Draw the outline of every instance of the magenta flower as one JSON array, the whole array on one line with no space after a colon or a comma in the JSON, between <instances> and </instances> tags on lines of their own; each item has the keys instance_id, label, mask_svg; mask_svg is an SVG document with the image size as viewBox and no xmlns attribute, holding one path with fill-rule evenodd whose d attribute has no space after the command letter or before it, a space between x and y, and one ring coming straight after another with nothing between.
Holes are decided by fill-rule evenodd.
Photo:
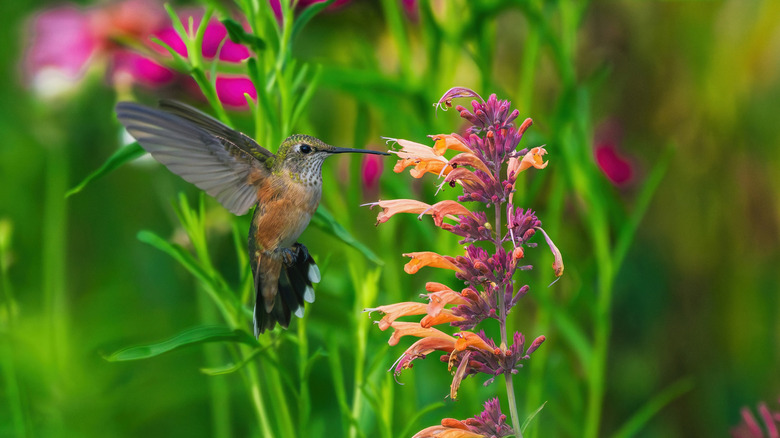
<instances>
[{"instance_id":1,"label":"magenta flower","mask_svg":"<svg viewBox=\"0 0 780 438\"><path fill-rule=\"evenodd\" d=\"M361 164L361 171L362 187L366 193L376 193L378 186L380 177L383 170L383 162L379 156L375 155L364 154Z\"/></svg>"},{"instance_id":2,"label":"magenta flower","mask_svg":"<svg viewBox=\"0 0 780 438\"><path fill-rule=\"evenodd\" d=\"M634 171L631 162L620 153L619 146L621 142L621 135L619 125L614 121L608 121L603 123L597 128L594 141L594 156L596 163L603 173L614 185L621 186L628 184L632 179Z\"/></svg>"},{"instance_id":3,"label":"magenta flower","mask_svg":"<svg viewBox=\"0 0 780 438\"><path fill-rule=\"evenodd\" d=\"M110 83L117 86L128 86L139 84L148 87L158 87L188 80L150 58L122 46L121 41L136 40L162 57L171 57L166 50L149 39L154 36L170 46L174 51L183 56L188 55L185 44L168 21L165 12L159 3L148 0L124 0L119 2L88 9L67 5L43 11L30 21L28 43L24 64L25 77L31 87L40 95L46 97L55 96L76 86L91 66L108 64L107 76ZM226 29L218 20L213 20L206 26L202 48L204 58L238 63L251 56L248 48L229 40ZM217 95L224 104L235 107L246 107L245 93L256 99L257 94L253 84L246 76L218 75L216 81ZM194 26L198 27L203 14L197 11L185 11L179 16L185 24L192 16Z\"/></svg>"}]
</instances>

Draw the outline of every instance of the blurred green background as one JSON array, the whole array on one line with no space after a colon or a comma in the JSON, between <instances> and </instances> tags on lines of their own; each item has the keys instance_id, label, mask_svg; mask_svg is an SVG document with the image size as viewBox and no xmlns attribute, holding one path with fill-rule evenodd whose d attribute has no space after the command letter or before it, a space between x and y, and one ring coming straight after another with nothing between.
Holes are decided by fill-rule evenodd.
<instances>
[{"instance_id":1,"label":"blurred green background","mask_svg":"<svg viewBox=\"0 0 780 438\"><path fill-rule=\"evenodd\" d=\"M775 408L780 389L780 129L780 3L774 0L587 2L561 0L421 2L411 15L393 0L353 1L318 14L294 40L292 57L322 68L314 96L293 131L310 133L336 145L381 148L384 136L425 142L427 134L456 132L463 127L455 111L434 113L432 105L451 86L465 86L506 99L535 122L521 146L547 145L550 166L528 175L515 204L535 209L565 257L566 274L550 289L552 256L540 249L526 254L536 268L519 282L531 284L531 292L513 313L511 325L531 339L544 333L548 341L515 379L522 417L547 402L529 430L530 436L581 436L596 423L599 437L627 430L629 436L724 436L740 421L739 409L766 400ZM173 208L180 191L196 206L199 192L149 159L127 164L66 199L64 193L101 165L121 144L121 129L112 111L118 97L98 63L70 94L47 100L26 86L22 65L30 17L55 3L5 1L0 14L2 41L0 96L0 245L2 268L0 327L0 433L9 436L259 436L250 401L239 375L207 376L198 369L210 365L201 345L142 361L109 363L102 356L128 345L155 342L215 317L196 281L172 258L135 238L146 229L188 246ZM424 270L412 277L404 273L401 253L428 250L457 255L458 239L412 217L397 217L375 229L375 212L358 205L375 200L410 197L432 203L435 183L394 173L389 159L377 188L364 187L360 157L338 157L325 163L323 204L343 226L384 261L380 267L324 230L312 226L301 238L316 256L324 277L305 319L309 353L323 352L312 361L310 407L289 396L297 433L321 436L407 436L446 417L463 419L478 413L484 401L498 393L507 412L501 381L483 389L481 376L463 382L460 401L445 400L451 378L435 354L400 376L401 387L385 372L410 342L387 349L387 336L371 325L361 308L416 298L426 281L454 282L447 274ZM249 217L235 219L212 199L205 200L210 258L231 286L238 287L241 274L231 231L236 222L243 242ZM273 333L284 379L296 379L298 363L297 319L288 334ZM632 177L617 184L610 181L594 160L594 149L606 145L626 160ZM135 97L150 102L161 96L199 103L181 90L138 88ZM620 429L652 400L659 403L639 429ZM238 127L251 134L253 124L247 112L230 112ZM611 274L604 266L604 252L626 254ZM603 382L591 378L599 352L604 353ZM596 420L589 404L596 400L604 408ZM347 420L342 400L352 407L355 420ZM269 365L261 356L256 363L263 374ZM644 215L631 216L648 201ZM300 409L311 409L304 425Z\"/></svg>"}]
</instances>

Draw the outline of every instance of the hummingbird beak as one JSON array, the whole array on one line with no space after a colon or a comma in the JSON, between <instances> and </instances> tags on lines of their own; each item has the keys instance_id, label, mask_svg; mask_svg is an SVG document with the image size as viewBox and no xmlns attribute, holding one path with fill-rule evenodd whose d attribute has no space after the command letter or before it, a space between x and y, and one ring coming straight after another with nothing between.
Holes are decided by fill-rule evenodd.
<instances>
[{"instance_id":1,"label":"hummingbird beak","mask_svg":"<svg viewBox=\"0 0 780 438\"><path fill-rule=\"evenodd\" d=\"M361 149L335 147L327 152L332 153L332 154L345 153L360 153L367 154L386 155L390 155L389 153L385 152L371 150Z\"/></svg>"}]
</instances>

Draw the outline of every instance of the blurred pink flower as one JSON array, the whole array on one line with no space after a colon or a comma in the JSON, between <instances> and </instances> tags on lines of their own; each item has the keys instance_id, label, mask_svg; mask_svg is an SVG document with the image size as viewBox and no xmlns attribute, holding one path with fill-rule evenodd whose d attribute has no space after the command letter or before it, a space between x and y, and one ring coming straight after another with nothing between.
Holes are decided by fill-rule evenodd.
<instances>
[{"instance_id":1,"label":"blurred pink flower","mask_svg":"<svg viewBox=\"0 0 780 438\"><path fill-rule=\"evenodd\" d=\"M379 155L374 155L364 154L361 165L361 175L364 191L367 193L372 193L376 191L378 187L379 179L383 170L383 162Z\"/></svg>"},{"instance_id":2,"label":"blurred pink flower","mask_svg":"<svg viewBox=\"0 0 780 438\"><path fill-rule=\"evenodd\" d=\"M217 96L222 103L233 107L247 107L247 101L244 95L245 93L249 94L252 99L257 100L257 93L253 83L248 77L240 76L232 76L222 75L217 77L216 86Z\"/></svg>"},{"instance_id":3,"label":"blurred pink flower","mask_svg":"<svg viewBox=\"0 0 780 438\"><path fill-rule=\"evenodd\" d=\"M614 185L623 186L629 183L632 179L634 171L631 162L620 153L619 148L622 136L618 122L611 120L602 123L597 127L594 142L594 157L597 165L605 175Z\"/></svg>"},{"instance_id":4,"label":"blurred pink flower","mask_svg":"<svg viewBox=\"0 0 780 438\"><path fill-rule=\"evenodd\" d=\"M169 21L160 3L150 0L125 0L89 9L81 9L72 5L63 6L41 12L31 20L29 41L24 64L25 78L36 92L45 97L54 96L77 85L91 65L103 61L108 63L108 80L115 85L140 84L147 87L156 87L183 80L182 76L151 59L121 45L122 40L136 40L162 57L171 56L166 50L149 39L154 36L170 46L174 51L183 56L187 55L186 46ZM240 62L250 56L249 48L228 40L226 27L216 20L211 20L206 27L202 46L203 56L208 59L217 58L226 62ZM218 76L216 82L218 96L227 106L246 107L245 92L256 99L256 90L247 76ZM186 24L191 16L195 27L199 26L203 12L191 10L180 12L180 18Z\"/></svg>"}]
</instances>

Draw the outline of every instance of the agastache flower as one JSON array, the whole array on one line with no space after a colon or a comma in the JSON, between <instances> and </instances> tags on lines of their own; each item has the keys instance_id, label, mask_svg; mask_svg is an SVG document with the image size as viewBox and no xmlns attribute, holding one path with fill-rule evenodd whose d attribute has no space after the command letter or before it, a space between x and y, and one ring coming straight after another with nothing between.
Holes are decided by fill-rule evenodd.
<instances>
[{"instance_id":1,"label":"agastache flower","mask_svg":"<svg viewBox=\"0 0 780 438\"><path fill-rule=\"evenodd\" d=\"M758 403L758 420L747 406L741 409L742 423L732 429L730 434L734 438L780 438L780 411L772 411L765 402ZM780 403L780 398L777 402ZM760 423L763 423L763 428ZM766 430L766 435L763 431Z\"/></svg>"},{"instance_id":2,"label":"agastache flower","mask_svg":"<svg viewBox=\"0 0 780 438\"><path fill-rule=\"evenodd\" d=\"M411 259L403 268L411 275L426 266L452 270L465 287L459 292L446 284L430 282L426 284L427 303L403 302L366 310L385 313L378 325L383 330L394 328L389 344L395 346L404 335L419 337L390 368L396 377L404 370L411 368L416 360L438 351L452 376L449 397L455 399L462 383L468 376L487 375L486 385L503 375L508 382L545 340L545 336L537 336L526 349L525 335L516 331L510 338L506 332L506 317L529 291L528 285L515 287L516 272L531 270L532 265L526 264L527 250L537 246L533 238L540 230L554 255L553 271L558 278L564 273L561 254L533 210L514 207L511 203L517 179L525 169L545 169L549 163L543 159L548 151L542 146L518 150L523 134L533 123L527 118L518 127L515 122L520 112L511 109L511 104L492 95L486 100L470 89L458 87L447 91L435 106L445 108L452 107L452 98L472 97L471 110L456 106L461 116L471 123L466 136L442 134L431 135L432 146L402 139L387 139L397 143L401 149L393 151L399 158L394 170L397 174L410 167L413 178L439 178L439 191L449 186L463 189L456 201L444 200L431 204L409 199L379 201L368 205L381 207L376 224L384 223L397 213L414 213L421 219L430 214L435 225L462 238L459 243L466 245L463 255L445 256L428 250L403 254ZM417 437L438 436L504 436L513 434L495 399L479 417L464 421L445 419L441 425L429 427L418 433ZM486 319L499 320L502 340L496 342L476 327ZM509 393L513 424L519 425L514 405L514 393ZM451 335L444 331L447 324L460 330ZM398 321L401 317L412 317L419 322ZM480 204L488 208L489 214L479 209ZM472 209L468 202L477 202Z\"/></svg>"},{"instance_id":3,"label":"agastache flower","mask_svg":"<svg viewBox=\"0 0 780 438\"><path fill-rule=\"evenodd\" d=\"M446 418L442 420L440 425L432 426L422 430L413 436L413 438L475 438L479 437L490 438L499 438L514 435L514 430L507 423L507 417L501 412L499 400L495 398L484 403L484 411L472 418L464 420L458 420L450 418Z\"/></svg>"}]
</instances>

